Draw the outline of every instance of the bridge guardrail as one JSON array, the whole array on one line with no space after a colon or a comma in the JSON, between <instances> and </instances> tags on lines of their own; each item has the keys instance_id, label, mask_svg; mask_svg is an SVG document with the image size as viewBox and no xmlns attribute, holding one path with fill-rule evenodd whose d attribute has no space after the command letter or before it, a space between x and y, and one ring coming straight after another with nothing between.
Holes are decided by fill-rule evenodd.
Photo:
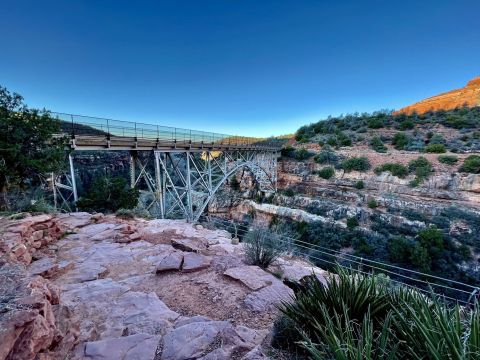
<instances>
[{"instance_id":1,"label":"bridge guardrail","mask_svg":"<svg viewBox=\"0 0 480 360\"><path fill-rule=\"evenodd\" d=\"M94 117L62 113L52 112L51 116L59 120L61 127L63 133L69 133L72 137L81 136L101 136L109 139L114 138L124 138L141 139L172 143L196 143L227 146L265 148L276 148L280 149L285 140L270 138L255 138L201 131L157 125Z\"/></svg>"}]
</instances>

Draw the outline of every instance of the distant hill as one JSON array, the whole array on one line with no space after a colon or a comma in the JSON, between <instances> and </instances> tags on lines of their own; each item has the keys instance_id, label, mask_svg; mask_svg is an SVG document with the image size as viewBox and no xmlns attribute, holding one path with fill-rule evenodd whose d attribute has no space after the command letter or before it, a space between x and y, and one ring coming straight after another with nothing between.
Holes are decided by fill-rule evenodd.
<instances>
[{"instance_id":1,"label":"distant hill","mask_svg":"<svg viewBox=\"0 0 480 360\"><path fill-rule=\"evenodd\" d=\"M468 82L465 87L447 92L425 99L396 111L394 114L398 114L403 113L410 114L414 112L422 114L432 110L449 110L464 106L472 107L480 105L480 77L476 77Z\"/></svg>"}]
</instances>

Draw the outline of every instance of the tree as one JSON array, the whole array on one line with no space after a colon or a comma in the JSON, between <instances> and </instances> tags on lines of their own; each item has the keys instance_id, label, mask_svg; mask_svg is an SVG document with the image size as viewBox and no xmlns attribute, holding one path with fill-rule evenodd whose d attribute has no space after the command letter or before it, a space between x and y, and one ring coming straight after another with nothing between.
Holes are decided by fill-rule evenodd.
<instances>
[{"instance_id":1,"label":"tree","mask_svg":"<svg viewBox=\"0 0 480 360\"><path fill-rule=\"evenodd\" d=\"M128 186L127 182L124 178L118 177L104 176L94 180L86 196L80 198L77 203L78 208L89 211L114 212L120 209L132 209L137 205L138 201L139 193L138 189L133 189Z\"/></svg>"},{"instance_id":2,"label":"tree","mask_svg":"<svg viewBox=\"0 0 480 360\"><path fill-rule=\"evenodd\" d=\"M58 171L64 166L66 138L56 138L52 135L60 132L60 123L51 117L49 112L45 110L30 109L23 102L23 97L18 94L9 92L6 88L0 86L0 189L1 193L0 200L0 209L8 210L7 192L13 187L25 188L27 184L31 186L39 183L41 174Z\"/></svg>"}]
</instances>

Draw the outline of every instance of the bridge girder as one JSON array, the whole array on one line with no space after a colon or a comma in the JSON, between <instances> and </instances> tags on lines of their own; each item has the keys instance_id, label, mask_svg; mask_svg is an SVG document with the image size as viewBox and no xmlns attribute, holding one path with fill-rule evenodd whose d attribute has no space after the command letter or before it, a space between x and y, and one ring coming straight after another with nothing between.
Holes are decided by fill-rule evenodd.
<instances>
[{"instance_id":1,"label":"bridge girder","mask_svg":"<svg viewBox=\"0 0 480 360\"><path fill-rule=\"evenodd\" d=\"M147 202L147 210L157 218L182 218L192 222L198 220L221 186L241 168L248 168L258 184L261 191L271 193L276 192L277 172L277 161L278 153L269 149L261 150L206 150L175 149L171 150L153 150L148 151L140 150L131 151L130 160L130 187L138 188ZM58 194L66 208L70 209L71 199L75 203L77 199L77 191L75 179L74 155L69 155L69 172L55 178L53 188L54 194ZM67 191L67 195L63 196L60 190ZM62 185L61 178L67 182Z\"/></svg>"}]
</instances>

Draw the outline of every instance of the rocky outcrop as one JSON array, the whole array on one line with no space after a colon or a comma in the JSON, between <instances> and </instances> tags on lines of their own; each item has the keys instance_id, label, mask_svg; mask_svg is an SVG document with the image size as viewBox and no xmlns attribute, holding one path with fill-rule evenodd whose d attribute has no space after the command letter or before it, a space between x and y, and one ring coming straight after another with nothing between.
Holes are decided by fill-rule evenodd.
<instances>
[{"instance_id":1,"label":"rocky outcrop","mask_svg":"<svg viewBox=\"0 0 480 360\"><path fill-rule=\"evenodd\" d=\"M459 107L466 106L471 107L480 105L480 76L469 81L465 87L437 95L426 99L405 107L395 112L395 114L405 113L410 114L414 112L421 114L429 111L442 110L450 110Z\"/></svg>"},{"instance_id":2,"label":"rocky outcrop","mask_svg":"<svg viewBox=\"0 0 480 360\"><path fill-rule=\"evenodd\" d=\"M28 265L32 261L32 257L38 249L59 239L63 234L61 226L55 218L51 215L46 214L34 216L27 214L25 218L20 222L13 220L4 220L0 226L0 256L5 255L11 259Z\"/></svg>"},{"instance_id":3,"label":"rocky outcrop","mask_svg":"<svg viewBox=\"0 0 480 360\"><path fill-rule=\"evenodd\" d=\"M2 292L2 299L11 299L2 311L0 322L0 359L154 359L255 359L264 357L261 345L278 314L277 305L292 298L293 292L282 280L257 267L243 264L243 244L233 244L229 233L218 230L213 231L181 221L162 220L122 219L111 216L72 213L45 217L43 223L53 222L66 233L63 237L46 243L36 252L32 262L26 267L16 257L4 256L2 274L12 272L4 270L11 266L20 271L17 276L7 276L10 281L10 290ZM287 270L287 260L277 262L277 272L300 278L311 271L312 266L305 263L306 270ZM30 234L29 225L38 223L29 218L8 222L8 229L23 228L22 234Z\"/></svg>"}]
</instances>

